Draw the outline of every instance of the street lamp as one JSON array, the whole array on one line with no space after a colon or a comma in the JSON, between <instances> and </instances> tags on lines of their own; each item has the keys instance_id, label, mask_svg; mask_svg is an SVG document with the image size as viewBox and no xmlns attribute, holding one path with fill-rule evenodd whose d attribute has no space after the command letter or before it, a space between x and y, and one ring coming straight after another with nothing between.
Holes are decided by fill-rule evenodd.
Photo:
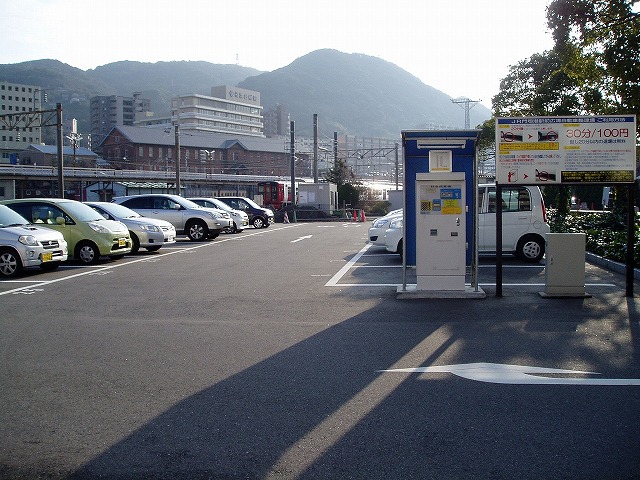
<instances>
[{"instance_id":1,"label":"street lamp","mask_svg":"<svg viewBox=\"0 0 640 480\"><path fill-rule=\"evenodd\" d=\"M215 150L202 150L205 154L209 162L210 170L210 174L213 174L213 162L214 158Z\"/></svg>"}]
</instances>

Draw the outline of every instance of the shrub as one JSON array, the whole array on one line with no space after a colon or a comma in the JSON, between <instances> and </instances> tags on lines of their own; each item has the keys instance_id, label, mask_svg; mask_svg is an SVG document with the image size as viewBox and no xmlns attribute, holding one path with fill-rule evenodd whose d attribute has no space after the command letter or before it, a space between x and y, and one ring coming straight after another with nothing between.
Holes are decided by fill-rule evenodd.
<instances>
[{"instance_id":1,"label":"shrub","mask_svg":"<svg viewBox=\"0 0 640 480\"><path fill-rule=\"evenodd\" d=\"M626 219L609 212L593 212L585 211L577 212L573 211L563 217L555 209L548 209L548 216L552 233L586 233L586 250L592 253L614 261L626 263L627 237ZM635 230L634 257L634 264L636 268L640 268L640 218L636 213Z\"/></svg>"}]
</instances>

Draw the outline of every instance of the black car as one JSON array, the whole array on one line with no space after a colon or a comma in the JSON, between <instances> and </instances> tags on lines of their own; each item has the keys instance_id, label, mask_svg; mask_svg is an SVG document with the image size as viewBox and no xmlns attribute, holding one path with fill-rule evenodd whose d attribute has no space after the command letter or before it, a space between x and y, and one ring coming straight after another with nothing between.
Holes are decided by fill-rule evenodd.
<instances>
[{"instance_id":1,"label":"black car","mask_svg":"<svg viewBox=\"0 0 640 480\"><path fill-rule=\"evenodd\" d=\"M316 207L309 205L296 206L289 204L275 212L275 222L284 222L285 212L290 223L294 220L293 213L295 209L295 220L302 220L324 219L332 217L328 213Z\"/></svg>"}]
</instances>

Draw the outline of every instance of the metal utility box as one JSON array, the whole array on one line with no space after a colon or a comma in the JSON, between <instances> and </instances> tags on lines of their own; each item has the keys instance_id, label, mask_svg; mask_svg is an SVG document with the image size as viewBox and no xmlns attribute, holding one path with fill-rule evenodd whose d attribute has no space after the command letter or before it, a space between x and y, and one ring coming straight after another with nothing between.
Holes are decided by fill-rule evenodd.
<instances>
[{"instance_id":1,"label":"metal utility box","mask_svg":"<svg viewBox=\"0 0 640 480\"><path fill-rule=\"evenodd\" d=\"M586 235L582 233L549 233L546 238L545 281L545 291L543 296L586 296L585 287L585 253Z\"/></svg>"},{"instance_id":2,"label":"metal utility box","mask_svg":"<svg viewBox=\"0 0 640 480\"><path fill-rule=\"evenodd\" d=\"M297 190L298 206L302 206L306 205L315 207L330 214L337 208L337 200L338 196L337 191L337 185L330 183L305 183L299 182Z\"/></svg>"},{"instance_id":3,"label":"metal utility box","mask_svg":"<svg viewBox=\"0 0 640 480\"><path fill-rule=\"evenodd\" d=\"M466 214L465 172L449 172L447 173L419 173L416 177L416 262L417 290L434 290L438 291L465 290Z\"/></svg>"}]
</instances>

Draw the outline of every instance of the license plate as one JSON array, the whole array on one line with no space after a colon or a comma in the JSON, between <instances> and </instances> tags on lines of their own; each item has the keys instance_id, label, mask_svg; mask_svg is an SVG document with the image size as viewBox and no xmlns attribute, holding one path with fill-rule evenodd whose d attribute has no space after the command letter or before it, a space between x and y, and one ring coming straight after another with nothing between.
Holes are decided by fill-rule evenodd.
<instances>
[{"instance_id":1,"label":"license plate","mask_svg":"<svg viewBox=\"0 0 640 480\"><path fill-rule=\"evenodd\" d=\"M121 238L119 239L118 240L118 246L121 247L126 247L127 243L125 238Z\"/></svg>"},{"instance_id":2,"label":"license plate","mask_svg":"<svg viewBox=\"0 0 640 480\"><path fill-rule=\"evenodd\" d=\"M174 241L174 237L173 236L169 236L171 237L168 237L167 241L169 242L173 242Z\"/></svg>"},{"instance_id":3,"label":"license plate","mask_svg":"<svg viewBox=\"0 0 640 480\"><path fill-rule=\"evenodd\" d=\"M47 252L41 254L41 261L44 262L49 262L53 260L53 254L49 252Z\"/></svg>"}]
</instances>

